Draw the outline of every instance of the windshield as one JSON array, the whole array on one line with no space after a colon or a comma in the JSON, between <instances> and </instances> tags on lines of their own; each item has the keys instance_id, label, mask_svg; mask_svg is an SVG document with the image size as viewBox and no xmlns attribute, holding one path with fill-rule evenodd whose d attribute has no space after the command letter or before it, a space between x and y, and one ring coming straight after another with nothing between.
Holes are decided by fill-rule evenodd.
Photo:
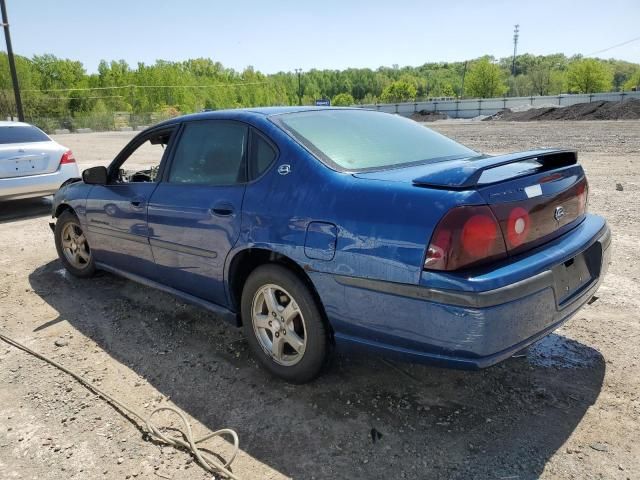
<instances>
[{"instance_id":1,"label":"windshield","mask_svg":"<svg viewBox=\"0 0 640 480\"><path fill-rule=\"evenodd\" d=\"M476 156L476 152L460 144L413 121L400 116L365 110L350 110L328 109L283 114L270 117L273 121L288 132L327 165L341 171L362 171L389 168L415 163L428 163L453 158Z\"/></svg>"},{"instance_id":2,"label":"windshield","mask_svg":"<svg viewBox=\"0 0 640 480\"><path fill-rule=\"evenodd\" d=\"M25 143L50 141L48 136L38 128L33 126L17 125L15 126L10 125L6 126L0 126L0 144Z\"/></svg>"}]
</instances>

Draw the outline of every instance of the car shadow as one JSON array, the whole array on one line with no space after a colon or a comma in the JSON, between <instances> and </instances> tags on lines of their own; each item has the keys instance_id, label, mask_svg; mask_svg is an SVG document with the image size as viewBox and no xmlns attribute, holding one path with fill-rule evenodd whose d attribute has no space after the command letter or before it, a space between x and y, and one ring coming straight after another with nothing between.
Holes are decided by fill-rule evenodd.
<instances>
[{"instance_id":1,"label":"car shadow","mask_svg":"<svg viewBox=\"0 0 640 480\"><path fill-rule=\"evenodd\" d=\"M590 347L554 333L531 348L525 356L485 370L473 372L441 369L392 361L365 354L337 355L325 374L313 383L297 386L278 381L259 368L248 352L242 332L199 308L184 304L171 296L103 272L88 281L68 276L56 260L33 271L28 278L34 291L58 312L59 317L35 328L40 331L63 319L118 361L140 375L183 410L212 430L227 426L238 430L243 451L283 474L296 478L497 478L538 479L550 458L563 446L601 390L606 366L601 355Z\"/></svg>"},{"instance_id":2,"label":"car shadow","mask_svg":"<svg viewBox=\"0 0 640 480\"><path fill-rule=\"evenodd\" d=\"M0 201L0 224L18 220L46 216L51 214L52 204L52 196L6 201Z\"/></svg>"}]
</instances>

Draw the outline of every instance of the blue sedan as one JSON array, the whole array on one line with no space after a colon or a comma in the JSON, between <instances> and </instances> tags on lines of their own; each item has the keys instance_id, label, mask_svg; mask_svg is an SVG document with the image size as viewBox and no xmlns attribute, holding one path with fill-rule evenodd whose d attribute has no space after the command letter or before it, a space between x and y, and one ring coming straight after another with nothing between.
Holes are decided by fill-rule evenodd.
<instances>
[{"instance_id":1,"label":"blue sedan","mask_svg":"<svg viewBox=\"0 0 640 480\"><path fill-rule=\"evenodd\" d=\"M560 326L591 298L604 277L610 254L610 232L603 218L587 213L588 183L575 151L548 149L493 156L478 153L412 121L394 115L359 109L287 107L207 112L185 116L161 123L137 135L108 166L86 169L81 178L65 183L55 196L53 208L55 240L60 259L70 273L85 278L102 269L173 294L205 308L243 328L253 354L268 371L290 382L308 382L320 373L334 346L364 347L382 354L451 367L480 369L503 361Z\"/></svg>"}]
</instances>

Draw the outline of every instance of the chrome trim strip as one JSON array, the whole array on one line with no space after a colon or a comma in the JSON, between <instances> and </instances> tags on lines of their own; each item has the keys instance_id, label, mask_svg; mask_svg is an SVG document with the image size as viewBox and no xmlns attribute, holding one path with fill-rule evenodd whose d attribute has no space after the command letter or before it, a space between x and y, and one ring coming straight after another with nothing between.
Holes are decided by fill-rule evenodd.
<instances>
[{"instance_id":1,"label":"chrome trim strip","mask_svg":"<svg viewBox=\"0 0 640 480\"><path fill-rule=\"evenodd\" d=\"M152 247L161 248L165 249L202 257L209 258L217 258L217 252L198 248L189 246L182 245L153 238L150 238L149 241Z\"/></svg>"},{"instance_id":2,"label":"chrome trim strip","mask_svg":"<svg viewBox=\"0 0 640 480\"><path fill-rule=\"evenodd\" d=\"M139 243L143 243L148 244L148 237L124 232L120 231L110 228L99 227L94 224L89 223L87 230L91 234L97 234L106 236L110 236Z\"/></svg>"},{"instance_id":3,"label":"chrome trim strip","mask_svg":"<svg viewBox=\"0 0 640 480\"><path fill-rule=\"evenodd\" d=\"M518 282L495 289L481 292L469 292L429 288L415 285L340 275L332 275L338 284L359 288L443 304L471 308L485 308L504 304L549 288L554 289L554 278L552 270L546 270L538 274ZM602 243L603 261L607 261L604 253L611 244L611 231L606 225L595 240L589 243L587 247L576 255L584 251L596 242ZM584 287L583 291L587 291L602 280L605 269L601 275ZM575 302L578 298L570 298L567 302L558 306L563 309Z\"/></svg>"},{"instance_id":4,"label":"chrome trim strip","mask_svg":"<svg viewBox=\"0 0 640 480\"><path fill-rule=\"evenodd\" d=\"M334 275L335 280L340 284L385 293L455 306L475 308L485 308L506 303L540 291L546 288L552 288L553 280L553 273L548 270L526 279L497 289L481 292L467 292L427 288L420 286L338 275Z\"/></svg>"}]
</instances>

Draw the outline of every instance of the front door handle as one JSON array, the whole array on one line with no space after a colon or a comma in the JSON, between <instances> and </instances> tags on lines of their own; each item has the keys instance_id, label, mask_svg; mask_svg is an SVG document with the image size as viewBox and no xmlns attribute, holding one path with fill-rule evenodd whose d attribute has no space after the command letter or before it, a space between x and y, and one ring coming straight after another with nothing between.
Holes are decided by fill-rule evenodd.
<instances>
[{"instance_id":1,"label":"front door handle","mask_svg":"<svg viewBox=\"0 0 640 480\"><path fill-rule=\"evenodd\" d=\"M213 207L210 210L213 215L224 217L232 216L234 213L234 208L232 204L226 203L222 203L217 204Z\"/></svg>"}]
</instances>

